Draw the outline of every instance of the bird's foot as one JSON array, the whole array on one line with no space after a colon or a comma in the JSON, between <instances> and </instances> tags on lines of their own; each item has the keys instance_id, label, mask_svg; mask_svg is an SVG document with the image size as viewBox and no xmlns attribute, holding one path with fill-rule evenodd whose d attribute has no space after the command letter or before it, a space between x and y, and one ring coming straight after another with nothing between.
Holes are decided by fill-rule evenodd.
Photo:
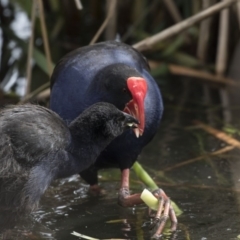
<instances>
[{"instance_id":1,"label":"bird's foot","mask_svg":"<svg viewBox=\"0 0 240 240\"><path fill-rule=\"evenodd\" d=\"M128 207L126 199L130 196L130 192L128 188L120 188L119 191L118 200L118 204L123 207Z\"/></svg>"},{"instance_id":2,"label":"bird's foot","mask_svg":"<svg viewBox=\"0 0 240 240\"><path fill-rule=\"evenodd\" d=\"M169 218L170 218L171 224L171 231L176 231L177 225L177 220L176 215L172 206L171 207L171 203L170 199L161 188L156 190L151 193L158 199L159 199L159 204L157 212L154 214L153 221L151 225L152 228L156 226L158 226L157 229L152 238L157 239L159 239L162 235L162 233L168 219ZM151 215L151 211L150 209L150 213Z\"/></svg>"},{"instance_id":3,"label":"bird's foot","mask_svg":"<svg viewBox=\"0 0 240 240\"><path fill-rule=\"evenodd\" d=\"M140 198L140 194L136 194L130 195L130 192L128 187L122 187L121 189L120 187L118 198L118 204L123 207L132 207L136 205L138 205L142 203L142 200Z\"/></svg>"},{"instance_id":4,"label":"bird's foot","mask_svg":"<svg viewBox=\"0 0 240 240\"><path fill-rule=\"evenodd\" d=\"M89 194L93 196L102 196L106 195L106 190L101 187L97 184L93 185L92 184L89 188Z\"/></svg>"}]
</instances>

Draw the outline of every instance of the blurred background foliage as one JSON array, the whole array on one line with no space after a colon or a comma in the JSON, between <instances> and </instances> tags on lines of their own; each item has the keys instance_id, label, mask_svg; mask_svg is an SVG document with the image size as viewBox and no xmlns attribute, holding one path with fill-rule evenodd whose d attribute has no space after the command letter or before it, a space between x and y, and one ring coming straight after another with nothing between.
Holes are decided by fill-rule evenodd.
<instances>
[{"instance_id":1,"label":"blurred background foliage","mask_svg":"<svg viewBox=\"0 0 240 240\"><path fill-rule=\"evenodd\" d=\"M126 0L116 1L115 6L111 9L111 5L114 0L82 0L83 10L78 9L74 0L35 0L36 7L33 6L34 1L18 0L0 0L0 9L1 26L0 33L0 63L1 67L0 78L0 86L1 90L0 101L1 105L11 102L17 102L33 91L41 87L40 91L49 87L49 72L43 37L43 28L40 19L44 16L50 53L50 59L52 66L64 55L70 51L82 46L88 45L108 15L110 10L111 16L103 32L96 41L115 39L117 35L126 43L133 44L164 30L181 21L220 1L212 0ZM220 14L215 14L210 18L193 26L183 32L158 43L144 53L148 58L152 69L152 73L161 84L166 84L164 76L170 73L188 75L190 69L202 70L193 74L195 78L201 78L205 71L214 74L206 79L210 83L216 73L216 64L218 52L218 44L221 37L219 33L223 27L220 18ZM223 75L228 71L229 61L232 57L239 40L239 14L237 2L229 8L230 13L227 18L228 36L226 47L222 50L228 52L224 59L226 63L224 68ZM32 61L27 61L29 54L29 41L31 34L33 38L33 44ZM28 92L27 83L27 65L32 73L30 77L31 86ZM49 92L36 100L47 103ZM169 64L173 64L187 68L171 69ZM32 17L35 11L36 16L34 25ZM43 3L43 10L38 4Z\"/></svg>"}]
</instances>

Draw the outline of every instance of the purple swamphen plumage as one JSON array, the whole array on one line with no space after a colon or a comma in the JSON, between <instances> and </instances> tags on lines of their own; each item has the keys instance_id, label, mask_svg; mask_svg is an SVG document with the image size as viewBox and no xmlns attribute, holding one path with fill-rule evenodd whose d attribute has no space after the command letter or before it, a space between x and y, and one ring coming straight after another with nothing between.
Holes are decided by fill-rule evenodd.
<instances>
[{"instance_id":1,"label":"purple swamphen plumage","mask_svg":"<svg viewBox=\"0 0 240 240\"><path fill-rule=\"evenodd\" d=\"M81 177L90 185L90 189L98 189L97 171L102 168L118 167L122 173L118 202L123 206L131 206L142 203L139 194L130 195L129 190L129 170L137 159L142 150L153 138L158 128L162 116L163 108L163 104L161 94L157 84L149 72L149 67L147 62L143 55L129 45L115 41L106 41L74 50L61 59L55 67L51 80L51 87L50 108L61 116L66 122L71 121L85 109L91 105L100 101L112 103L119 109L130 114L136 118L140 123L137 128L125 132L109 144L102 152L93 165L86 170L80 173ZM163 191L160 190L153 193L158 197L163 199L165 208L169 208L168 214L172 221L172 229L176 228L177 220L169 199ZM165 224L165 220L168 216L162 215L160 221L162 222L157 233L160 234Z\"/></svg>"}]
</instances>

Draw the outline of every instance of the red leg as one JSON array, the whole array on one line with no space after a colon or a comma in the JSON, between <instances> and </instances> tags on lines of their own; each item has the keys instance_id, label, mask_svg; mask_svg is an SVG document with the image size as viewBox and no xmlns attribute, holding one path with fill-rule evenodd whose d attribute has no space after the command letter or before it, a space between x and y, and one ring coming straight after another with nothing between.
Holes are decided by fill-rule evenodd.
<instances>
[{"instance_id":1,"label":"red leg","mask_svg":"<svg viewBox=\"0 0 240 240\"><path fill-rule=\"evenodd\" d=\"M124 169L122 172L121 180L121 184L119 192L118 201L119 205L123 206L124 207L133 207L131 206L142 204L143 202L140 197L141 194L136 194L130 195L129 186L129 180L130 170L128 169Z\"/></svg>"},{"instance_id":2,"label":"red leg","mask_svg":"<svg viewBox=\"0 0 240 240\"><path fill-rule=\"evenodd\" d=\"M160 222L160 224L156 232L153 237L157 238L161 235L166 223L167 220L170 216L171 224L171 230L175 232L177 225L177 220L176 215L171 205L171 202L167 195L165 194L163 190L159 189L153 192L153 194L156 198L160 200L158 210L155 215L155 221L153 222ZM125 168L122 172L121 181L121 186L119 192L118 202L121 206L126 207L133 207L131 206L142 204L143 202L140 197L141 193L137 194L130 195L129 186L129 180L130 170Z\"/></svg>"}]
</instances>

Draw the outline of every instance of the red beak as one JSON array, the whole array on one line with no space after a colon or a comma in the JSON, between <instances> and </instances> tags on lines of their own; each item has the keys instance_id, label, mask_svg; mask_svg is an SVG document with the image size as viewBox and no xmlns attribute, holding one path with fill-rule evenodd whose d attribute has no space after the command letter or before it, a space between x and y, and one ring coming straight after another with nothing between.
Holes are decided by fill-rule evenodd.
<instances>
[{"instance_id":1,"label":"red beak","mask_svg":"<svg viewBox=\"0 0 240 240\"><path fill-rule=\"evenodd\" d=\"M145 125L145 116L144 101L147 91L147 83L145 79L140 77L131 77L127 79L127 84L128 88L132 95L133 99L129 102L126 105L123 111L130 114L131 115L137 119L140 123L137 128L133 129L135 133L136 137L138 137L142 135L144 131Z\"/></svg>"}]
</instances>

